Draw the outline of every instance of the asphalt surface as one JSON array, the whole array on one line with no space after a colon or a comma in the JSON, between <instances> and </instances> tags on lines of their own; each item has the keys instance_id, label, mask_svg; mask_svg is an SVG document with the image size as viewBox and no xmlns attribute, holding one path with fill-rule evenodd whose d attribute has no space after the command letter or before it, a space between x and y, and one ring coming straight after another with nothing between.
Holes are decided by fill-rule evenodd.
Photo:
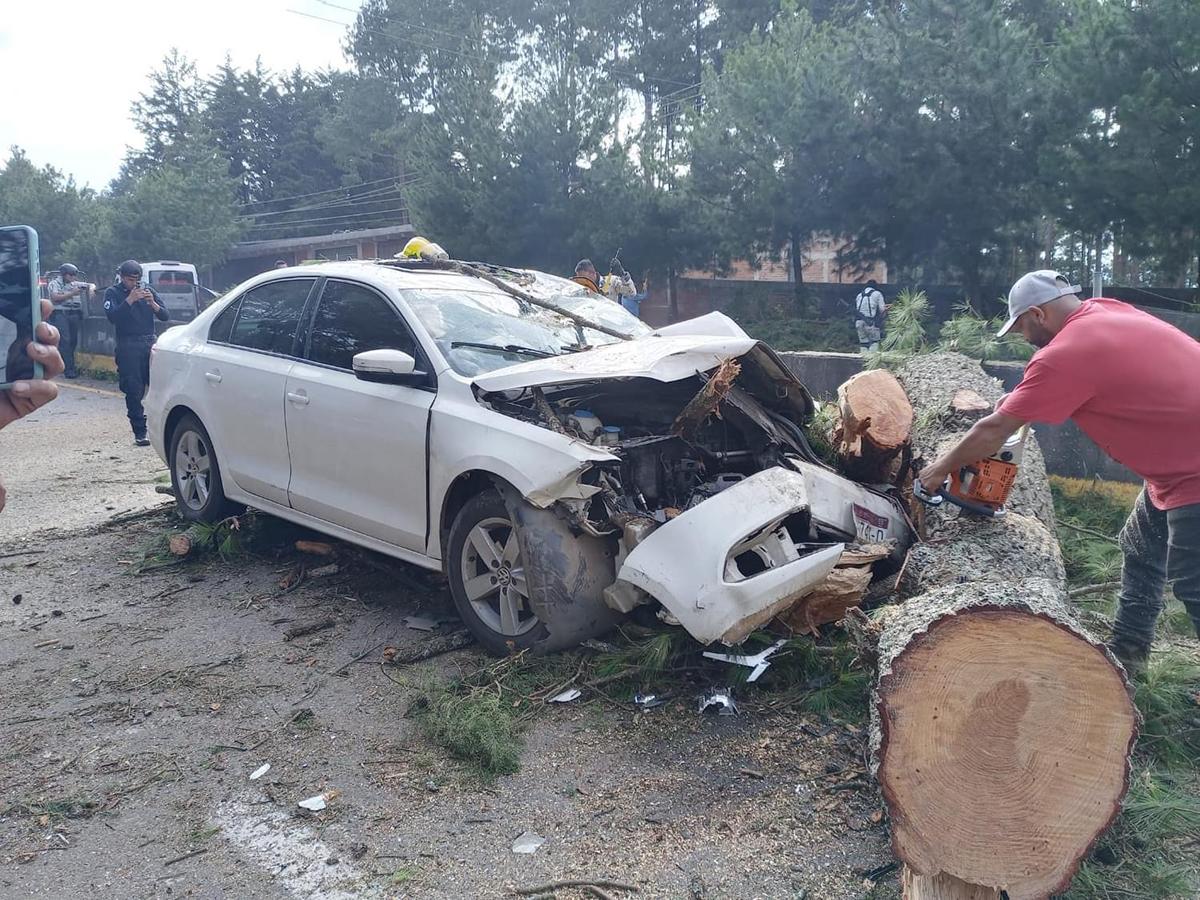
<instances>
[{"instance_id":1,"label":"asphalt surface","mask_svg":"<svg viewBox=\"0 0 1200 900\"><path fill-rule=\"evenodd\" d=\"M0 546L44 530L75 530L95 525L127 512L160 504L169 499L155 493L155 483L166 483L167 469L151 447L135 447L125 410L124 401L115 384L81 379L73 381L59 380L59 398L30 416L0 431L0 475L7 488L7 504L0 516Z\"/></svg>"}]
</instances>

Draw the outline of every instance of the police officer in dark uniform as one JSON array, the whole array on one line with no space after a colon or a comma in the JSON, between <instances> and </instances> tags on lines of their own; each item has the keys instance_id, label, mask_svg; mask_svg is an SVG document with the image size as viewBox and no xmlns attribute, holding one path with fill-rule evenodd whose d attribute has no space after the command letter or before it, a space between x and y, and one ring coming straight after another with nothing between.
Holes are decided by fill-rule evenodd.
<instances>
[{"instance_id":1,"label":"police officer in dark uniform","mask_svg":"<svg viewBox=\"0 0 1200 900\"><path fill-rule=\"evenodd\" d=\"M114 325L116 333L115 359L118 371L120 389L124 392L129 420L138 446L149 446L146 422L142 401L149 386L150 350L155 341L154 320L169 321L169 313L154 291L141 283L142 269L137 260L125 260L118 269L119 283L107 288L103 304L107 318Z\"/></svg>"}]
</instances>

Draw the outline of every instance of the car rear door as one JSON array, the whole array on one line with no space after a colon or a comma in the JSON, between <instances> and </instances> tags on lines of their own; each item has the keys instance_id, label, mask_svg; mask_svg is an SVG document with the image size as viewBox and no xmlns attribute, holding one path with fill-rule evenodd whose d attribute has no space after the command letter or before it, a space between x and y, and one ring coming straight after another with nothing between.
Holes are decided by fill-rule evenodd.
<instances>
[{"instance_id":1,"label":"car rear door","mask_svg":"<svg viewBox=\"0 0 1200 900\"><path fill-rule=\"evenodd\" d=\"M298 337L308 301L318 282L315 278L278 279L258 286L245 293L214 320L201 367L204 421L217 449L224 474L246 492L287 506L290 469L284 417L286 378L299 352Z\"/></svg>"},{"instance_id":2,"label":"car rear door","mask_svg":"<svg viewBox=\"0 0 1200 900\"><path fill-rule=\"evenodd\" d=\"M436 395L432 380L419 386L373 383L357 379L352 370L352 357L361 351L388 348L412 354L420 371L431 371L407 325L390 301L372 287L354 281L327 279L308 329L304 358L297 361L287 377L285 421L291 468L289 497L292 507L324 520L412 551L425 552L427 527L426 440L430 409Z\"/></svg>"}]
</instances>

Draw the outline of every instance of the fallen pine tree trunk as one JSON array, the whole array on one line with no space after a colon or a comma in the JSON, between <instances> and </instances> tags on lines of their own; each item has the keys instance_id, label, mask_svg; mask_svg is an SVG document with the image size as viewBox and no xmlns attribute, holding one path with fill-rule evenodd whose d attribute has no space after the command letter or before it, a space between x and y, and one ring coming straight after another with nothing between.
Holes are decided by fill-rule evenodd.
<instances>
[{"instance_id":1,"label":"fallen pine tree trunk","mask_svg":"<svg viewBox=\"0 0 1200 900\"><path fill-rule=\"evenodd\" d=\"M841 385L838 390L838 418L833 435L835 445L844 473L861 482L874 484L889 483L893 478L901 452L908 447L913 420L913 409L903 388L892 373L881 369L860 372Z\"/></svg>"},{"instance_id":2,"label":"fallen pine tree trunk","mask_svg":"<svg viewBox=\"0 0 1200 900\"><path fill-rule=\"evenodd\" d=\"M929 510L924 517L925 540L911 550L897 587L906 601L888 610L878 635L878 675L872 703L872 762L890 815L894 850L904 865L905 896L911 900L991 900L1004 890L1012 900L1041 898L1065 889L1089 848L1115 818L1128 786L1129 758L1139 722L1124 675L1116 661L1075 619L1065 592L1065 577L1053 525L1053 509L1040 454L1031 438L1005 518L979 519L948 509ZM918 447L930 460L978 418L979 410L951 402L965 388L994 403L1001 390L975 363L954 353L915 357L899 375L922 424Z\"/></svg>"}]
</instances>

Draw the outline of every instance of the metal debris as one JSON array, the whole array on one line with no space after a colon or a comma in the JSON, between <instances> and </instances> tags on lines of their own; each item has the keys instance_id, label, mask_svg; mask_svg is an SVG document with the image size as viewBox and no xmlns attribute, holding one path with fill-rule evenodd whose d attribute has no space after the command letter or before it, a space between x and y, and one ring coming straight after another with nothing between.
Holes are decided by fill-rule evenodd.
<instances>
[{"instance_id":1,"label":"metal debris","mask_svg":"<svg viewBox=\"0 0 1200 900\"><path fill-rule=\"evenodd\" d=\"M698 712L703 713L710 707L717 707L718 714L722 716L736 715L738 712L731 688L712 690L700 698Z\"/></svg>"},{"instance_id":2,"label":"metal debris","mask_svg":"<svg viewBox=\"0 0 1200 900\"><path fill-rule=\"evenodd\" d=\"M550 698L545 702L556 703L568 703L577 699L582 695L582 691L576 688L570 688Z\"/></svg>"},{"instance_id":3,"label":"metal debris","mask_svg":"<svg viewBox=\"0 0 1200 900\"><path fill-rule=\"evenodd\" d=\"M758 654L752 655L725 654L708 651L704 651L702 655L707 658L736 665L745 666L753 670L747 678L747 683L756 681L766 670L770 664L768 658L786 645L787 639L781 639L776 642Z\"/></svg>"},{"instance_id":4,"label":"metal debris","mask_svg":"<svg viewBox=\"0 0 1200 900\"><path fill-rule=\"evenodd\" d=\"M633 702L638 709L647 710L660 706L666 703L669 698L651 693L637 693L632 697Z\"/></svg>"},{"instance_id":5,"label":"metal debris","mask_svg":"<svg viewBox=\"0 0 1200 900\"><path fill-rule=\"evenodd\" d=\"M514 840L511 848L513 853L524 854L534 854L547 840L536 833L529 831L525 831Z\"/></svg>"},{"instance_id":6,"label":"metal debris","mask_svg":"<svg viewBox=\"0 0 1200 900\"><path fill-rule=\"evenodd\" d=\"M421 616L411 615L403 618L402 622L404 626L412 630L428 632L434 631L439 627L440 621L438 620Z\"/></svg>"},{"instance_id":7,"label":"metal debris","mask_svg":"<svg viewBox=\"0 0 1200 900\"><path fill-rule=\"evenodd\" d=\"M271 767L271 763L266 763L261 766L252 773L248 778L252 781L257 780L267 773Z\"/></svg>"}]
</instances>

